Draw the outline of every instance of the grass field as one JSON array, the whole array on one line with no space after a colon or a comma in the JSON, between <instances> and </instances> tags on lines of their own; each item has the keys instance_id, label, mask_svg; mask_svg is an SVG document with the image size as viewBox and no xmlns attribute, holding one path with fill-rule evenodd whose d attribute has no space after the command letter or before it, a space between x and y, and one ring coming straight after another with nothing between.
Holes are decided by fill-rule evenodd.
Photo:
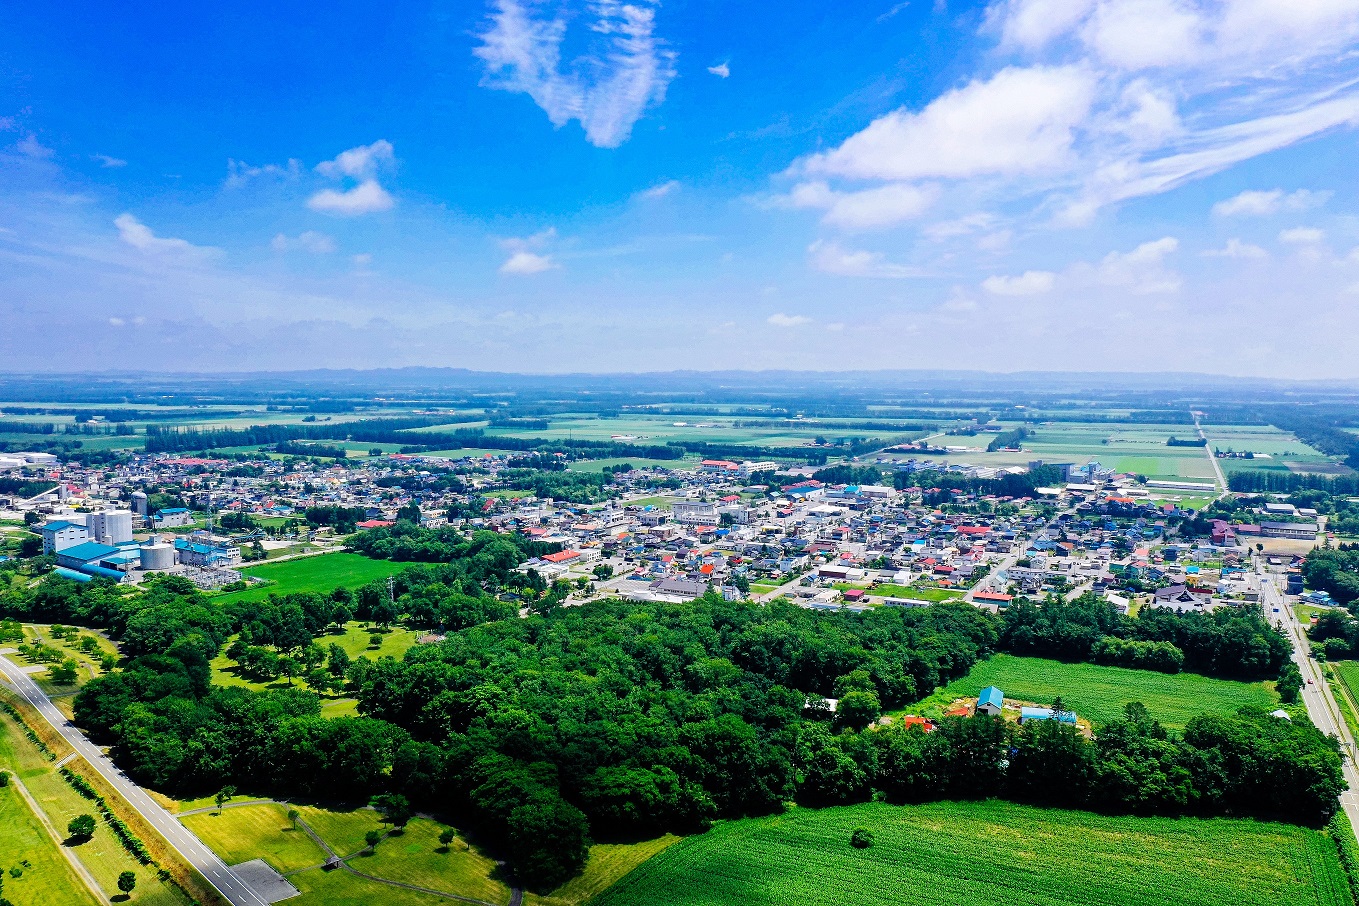
<instances>
[{"instance_id":1,"label":"grass field","mask_svg":"<svg viewBox=\"0 0 1359 906\"><path fill-rule=\"evenodd\" d=\"M588 860L583 873L546 895L526 893L525 902L530 906L575 906L587 902L631 872L640 865L680 840L677 836L667 835L656 839L633 844L597 844L590 847Z\"/></svg>"},{"instance_id":2,"label":"grass field","mask_svg":"<svg viewBox=\"0 0 1359 906\"><path fill-rule=\"evenodd\" d=\"M700 459L696 456L687 456L681 459L673 459L661 460L636 457L632 458L612 458L575 461L568 464L567 469L571 471L594 472L602 472L605 467L612 467L624 464L629 464L638 469L649 468L662 468L671 470L692 469L697 466Z\"/></svg>"},{"instance_id":3,"label":"grass field","mask_svg":"<svg viewBox=\"0 0 1359 906\"><path fill-rule=\"evenodd\" d=\"M53 764L40 754L8 715L0 715L0 768L14 772L20 777L52 825L63 835L68 822L79 814L95 814L91 804L79 796L56 771ZM109 829L101 823L92 838L69 849L93 876L100 888L110 894L117 893L116 882L121 871L133 871L137 878L136 902L152 906L183 906L185 900L177 891L158 880L155 871L136 862L118 842ZM3 806L0 810L0 872L19 864L18 858L28 858L36 867L45 864L31 855L25 855L36 842L47 841L46 847L65 872L73 871L40 824L25 825L18 814ZM64 898L65 889L60 881L54 880L52 889L27 883L30 869L25 868L21 878L6 877L4 894L18 906L93 902L85 886L71 873L78 894L69 899ZM0 790L0 795L17 797L17 789ZM43 835L38 838L29 836L33 826ZM32 818L22 800L17 803ZM44 876L34 874L33 881Z\"/></svg>"},{"instance_id":4,"label":"grass field","mask_svg":"<svg viewBox=\"0 0 1359 906\"><path fill-rule=\"evenodd\" d=\"M221 603L236 601L265 599L270 593L281 595L298 592L328 593L340 586L355 588L375 579L381 579L398 572L410 564L372 559L356 553L339 552L274 563L266 563L242 567L241 572L245 575L270 580L272 584L257 586L242 591L226 593L215 599Z\"/></svg>"},{"instance_id":5,"label":"grass field","mask_svg":"<svg viewBox=\"0 0 1359 906\"><path fill-rule=\"evenodd\" d=\"M400 659L408 649L416 644L418 634L410 629L396 628L381 634L381 645L377 648L369 647L371 632L356 621L346 625L344 634L325 634L315 639L324 649L336 643L352 658L363 656L373 660L386 656ZM223 653L219 653L211 662L214 683L220 685L231 685L262 689L269 685L280 688L287 685L286 679L281 679L271 684L259 683L238 675L236 665ZM338 716L342 713L352 713L352 706L340 711L326 711L328 702L323 701L323 713L327 716ZM229 639L223 651L231 644ZM338 701L353 701L347 698Z\"/></svg>"},{"instance_id":6,"label":"grass field","mask_svg":"<svg viewBox=\"0 0 1359 906\"><path fill-rule=\"evenodd\" d=\"M1140 700L1156 719L1168 727L1183 727L1189 719L1202 713L1233 713L1245 704L1276 708L1278 701L1270 683L1241 683L1188 673L1172 674L1086 664L1067 664L1050 660L1000 654L979 663L967 674L907 710L929 716L937 714L958 698L976 697L981 688L991 685L999 686L1006 698L1048 704L1059 694L1066 706L1097 726L1121 716L1124 704Z\"/></svg>"},{"instance_id":7,"label":"grass field","mask_svg":"<svg viewBox=\"0 0 1359 906\"><path fill-rule=\"evenodd\" d=\"M1318 831L1294 826L1227 819L1202 820L1107 817L1081 812L1044 810L995 800L902 807L878 803L819 810L796 808L781 816L721 823L706 834L690 837L652 858L593 901L591 906L862 906L963 906L1173 906L1348 906L1352 902L1333 842ZM866 825L876 836L875 846L860 851L848 845L852 828Z\"/></svg>"},{"instance_id":8,"label":"grass field","mask_svg":"<svg viewBox=\"0 0 1359 906\"><path fill-rule=\"evenodd\" d=\"M4 872L4 895L16 906L47 906L58 903L82 906L98 902L78 877L44 827L22 798L16 786L12 784L0 790L0 871ZM18 869L20 875L14 876L9 869Z\"/></svg>"},{"instance_id":9,"label":"grass field","mask_svg":"<svg viewBox=\"0 0 1359 906\"><path fill-rule=\"evenodd\" d=\"M842 590L854 587L864 588L866 594L884 597L922 600L932 602L938 602L961 599L965 592L953 590L930 587L903 586L887 583L881 584L874 588L868 588L864 586L857 586L847 583L837 583L833 586Z\"/></svg>"},{"instance_id":10,"label":"grass field","mask_svg":"<svg viewBox=\"0 0 1359 906\"><path fill-rule=\"evenodd\" d=\"M229 864L236 864L261 856L280 873L323 864L327 854L302 830L293 828L284 806L275 803L225 808L221 813L211 812L186 815L180 821Z\"/></svg>"}]
</instances>

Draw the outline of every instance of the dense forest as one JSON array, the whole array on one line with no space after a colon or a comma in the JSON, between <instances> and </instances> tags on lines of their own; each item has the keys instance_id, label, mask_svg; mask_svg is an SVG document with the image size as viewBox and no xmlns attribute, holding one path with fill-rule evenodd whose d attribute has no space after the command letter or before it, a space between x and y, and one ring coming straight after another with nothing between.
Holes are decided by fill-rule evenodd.
<instances>
[{"instance_id":1,"label":"dense forest","mask_svg":"<svg viewBox=\"0 0 1359 906\"><path fill-rule=\"evenodd\" d=\"M988 717L945 719L934 733L877 725L880 715L918 700L999 649L1079 660L1143 655L1160 670L1173 648L1183 668L1248 679L1280 674L1281 641L1256 610L1181 616L1157 610L1131 621L1094 597L1016 606L1000 618L963 603L851 613L813 611L782 602L759 606L708 595L686 605L595 602L572 608L549 607L524 618L492 591L531 586L533 578L514 570L533 550L508 536L399 527L360 534L357 549L416 562L397 577L394 600L383 583L329 595L303 594L219 605L180 578L157 578L139 592L99 582L81 585L56 578L0 589L0 614L107 628L123 647L122 668L87 684L75 701L76 722L112 749L120 765L136 780L176 794L204 794L228 784L263 794L360 800L381 792L403 792L418 809L459 815L531 888L548 889L581 870L589 841L629 840L667 831L696 832L715 819L776 812L792 800L811 805L858 801L877 794L893 801L988 796L1137 813L1252 815L1318 824L1331 816L1342 784L1336 746L1303 720L1294 725L1257 712L1200 717L1176 735L1137 706L1091 741L1054 721L1017 728ZM402 660L350 658L325 636L354 616L380 627L399 620L448 632L443 641L414 647ZM288 686L260 692L212 684L209 661L224 649L250 676L287 679ZM358 698L360 717L321 718L316 692L342 690Z\"/></svg>"}]
</instances>

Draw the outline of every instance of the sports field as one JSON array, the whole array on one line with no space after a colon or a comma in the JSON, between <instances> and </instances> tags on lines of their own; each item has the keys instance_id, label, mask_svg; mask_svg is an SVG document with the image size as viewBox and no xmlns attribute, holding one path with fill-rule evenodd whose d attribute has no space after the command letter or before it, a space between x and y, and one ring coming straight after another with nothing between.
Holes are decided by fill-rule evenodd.
<instances>
[{"instance_id":1,"label":"sports field","mask_svg":"<svg viewBox=\"0 0 1359 906\"><path fill-rule=\"evenodd\" d=\"M1167 727L1182 727L1193 717L1203 713L1233 713L1245 704L1273 708L1279 704L1272 683L1244 683L1187 673L1172 674L1088 664L1068 664L1051 660L999 654L978 663L966 676L952 682L907 711L932 716L943 711L954 699L977 696L981 688L995 684L1008 699L1048 704L1059 695L1067 707L1097 726L1121 716L1125 703L1141 701L1154 717Z\"/></svg>"},{"instance_id":2,"label":"sports field","mask_svg":"<svg viewBox=\"0 0 1359 906\"><path fill-rule=\"evenodd\" d=\"M984 904L988 906L1266 906L1349 906L1353 902L1332 841L1319 831L1288 825L1229 819L1168 819L1100 816L1086 812L1047 810L993 800L903 807L878 803L816 810L797 807L780 816L721 823L705 834L690 837L652 858L592 902L592 906L852 906ZM863 851L849 846L852 828L869 827L877 840Z\"/></svg>"},{"instance_id":3,"label":"sports field","mask_svg":"<svg viewBox=\"0 0 1359 906\"><path fill-rule=\"evenodd\" d=\"M275 563L265 563L242 567L241 574L270 580L270 584L256 586L242 591L226 593L216 599L220 602L266 599L270 593L281 595L298 592L328 593L341 585L354 589L376 579L381 579L398 572L410 564L372 559L356 553L338 552Z\"/></svg>"}]
</instances>

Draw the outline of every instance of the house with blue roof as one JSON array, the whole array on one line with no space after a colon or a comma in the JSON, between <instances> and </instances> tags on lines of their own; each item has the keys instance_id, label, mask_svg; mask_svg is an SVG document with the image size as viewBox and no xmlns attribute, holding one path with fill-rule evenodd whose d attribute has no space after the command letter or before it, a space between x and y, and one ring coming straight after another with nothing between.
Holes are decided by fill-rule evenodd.
<instances>
[{"instance_id":1,"label":"house with blue roof","mask_svg":"<svg viewBox=\"0 0 1359 906\"><path fill-rule=\"evenodd\" d=\"M1000 716L1003 705L1003 693L998 687L989 686L981 690L974 713L992 716Z\"/></svg>"}]
</instances>

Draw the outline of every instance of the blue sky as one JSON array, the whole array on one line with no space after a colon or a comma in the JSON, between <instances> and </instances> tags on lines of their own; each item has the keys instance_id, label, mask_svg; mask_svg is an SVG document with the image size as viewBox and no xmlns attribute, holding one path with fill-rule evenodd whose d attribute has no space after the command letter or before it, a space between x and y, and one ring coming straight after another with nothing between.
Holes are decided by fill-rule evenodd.
<instances>
[{"instance_id":1,"label":"blue sky","mask_svg":"<svg viewBox=\"0 0 1359 906\"><path fill-rule=\"evenodd\" d=\"M252 369L429 365L540 372L736 368L984 368L990 370L1192 370L1287 377L1359 378L1359 342L1359 0L1031 0L741 4L436 0L420 3L293 5L48 5L0 10L0 369Z\"/></svg>"}]
</instances>

